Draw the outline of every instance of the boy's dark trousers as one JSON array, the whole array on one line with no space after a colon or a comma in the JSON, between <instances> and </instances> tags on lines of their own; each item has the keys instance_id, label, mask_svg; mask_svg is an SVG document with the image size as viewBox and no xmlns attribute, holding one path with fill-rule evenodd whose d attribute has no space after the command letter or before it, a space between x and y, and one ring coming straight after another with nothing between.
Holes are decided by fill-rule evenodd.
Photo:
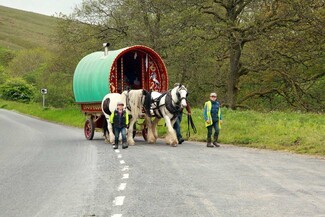
<instances>
[{"instance_id":1,"label":"boy's dark trousers","mask_svg":"<svg viewBox=\"0 0 325 217\"><path fill-rule=\"evenodd\" d=\"M125 145L126 143L126 128L124 127L114 127L115 143L116 146L118 146L119 140L119 135L121 132L122 136L122 144Z\"/></svg>"}]
</instances>

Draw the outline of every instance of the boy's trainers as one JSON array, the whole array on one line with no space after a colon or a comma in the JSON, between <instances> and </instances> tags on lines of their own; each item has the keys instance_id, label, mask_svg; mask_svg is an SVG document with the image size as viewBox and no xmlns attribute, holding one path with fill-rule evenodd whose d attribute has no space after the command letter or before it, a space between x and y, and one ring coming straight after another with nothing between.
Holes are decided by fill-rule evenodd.
<instances>
[{"instance_id":1,"label":"boy's trainers","mask_svg":"<svg viewBox=\"0 0 325 217\"><path fill-rule=\"evenodd\" d=\"M128 145L124 143L122 145L122 149L124 149L128 148Z\"/></svg>"}]
</instances>

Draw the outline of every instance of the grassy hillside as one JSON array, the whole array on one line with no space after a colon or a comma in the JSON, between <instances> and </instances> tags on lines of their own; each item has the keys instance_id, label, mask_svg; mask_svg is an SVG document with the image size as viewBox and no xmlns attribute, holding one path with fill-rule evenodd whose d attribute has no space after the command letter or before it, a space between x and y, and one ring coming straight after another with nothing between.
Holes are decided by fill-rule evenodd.
<instances>
[{"instance_id":1,"label":"grassy hillside","mask_svg":"<svg viewBox=\"0 0 325 217\"><path fill-rule=\"evenodd\" d=\"M52 36L55 31L57 18L25 11L10 8L2 6L0 6L0 47L12 50L27 48L42 47L52 49L55 47L51 45Z\"/></svg>"}]
</instances>

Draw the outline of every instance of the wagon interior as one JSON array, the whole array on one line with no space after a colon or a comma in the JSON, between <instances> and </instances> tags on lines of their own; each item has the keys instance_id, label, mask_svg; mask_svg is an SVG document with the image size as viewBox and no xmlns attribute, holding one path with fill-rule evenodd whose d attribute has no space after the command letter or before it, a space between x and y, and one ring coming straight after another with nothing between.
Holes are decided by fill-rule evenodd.
<instances>
[{"instance_id":1,"label":"wagon interior","mask_svg":"<svg viewBox=\"0 0 325 217\"><path fill-rule=\"evenodd\" d=\"M167 76L165 67L161 59L151 53L146 52L142 50L131 50L124 53L115 61L116 70L112 69L110 83L111 87L110 92L116 92L120 93L128 89L142 89L158 91L167 91ZM114 79L114 73L116 73L116 79ZM113 88L116 87L116 89Z\"/></svg>"},{"instance_id":2,"label":"wagon interior","mask_svg":"<svg viewBox=\"0 0 325 217\"><path fill-rule=\"evenodd\" d=\"M142 72L142 68L143 56L144 55L139 52L128 52L117 60L117 92L121 93L123 90L130 89L140 89L144 88L144 84L143 84L142 80L144 76Z\"/></svg>"}]
</instances>

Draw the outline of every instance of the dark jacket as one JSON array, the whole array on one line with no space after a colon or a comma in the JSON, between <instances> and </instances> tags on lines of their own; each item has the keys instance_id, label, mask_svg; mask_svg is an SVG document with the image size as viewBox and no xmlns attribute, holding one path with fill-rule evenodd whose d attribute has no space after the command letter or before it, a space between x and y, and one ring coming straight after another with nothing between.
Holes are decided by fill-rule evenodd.
<instances>
[{"instance_id":1,"label":"dark jacket","mask_svg":"<svg viewBox=\"0 0 325 217\"><path fill-rule=\"evenodd\" d=\"M128 113L124 108L122 112L123 113L119 113L119 111L117 109L111 114L110 119L111 124L112 122L113 127L123 128L128 126L129 122L129 117Z\"/></svg>"}]
</instances>

